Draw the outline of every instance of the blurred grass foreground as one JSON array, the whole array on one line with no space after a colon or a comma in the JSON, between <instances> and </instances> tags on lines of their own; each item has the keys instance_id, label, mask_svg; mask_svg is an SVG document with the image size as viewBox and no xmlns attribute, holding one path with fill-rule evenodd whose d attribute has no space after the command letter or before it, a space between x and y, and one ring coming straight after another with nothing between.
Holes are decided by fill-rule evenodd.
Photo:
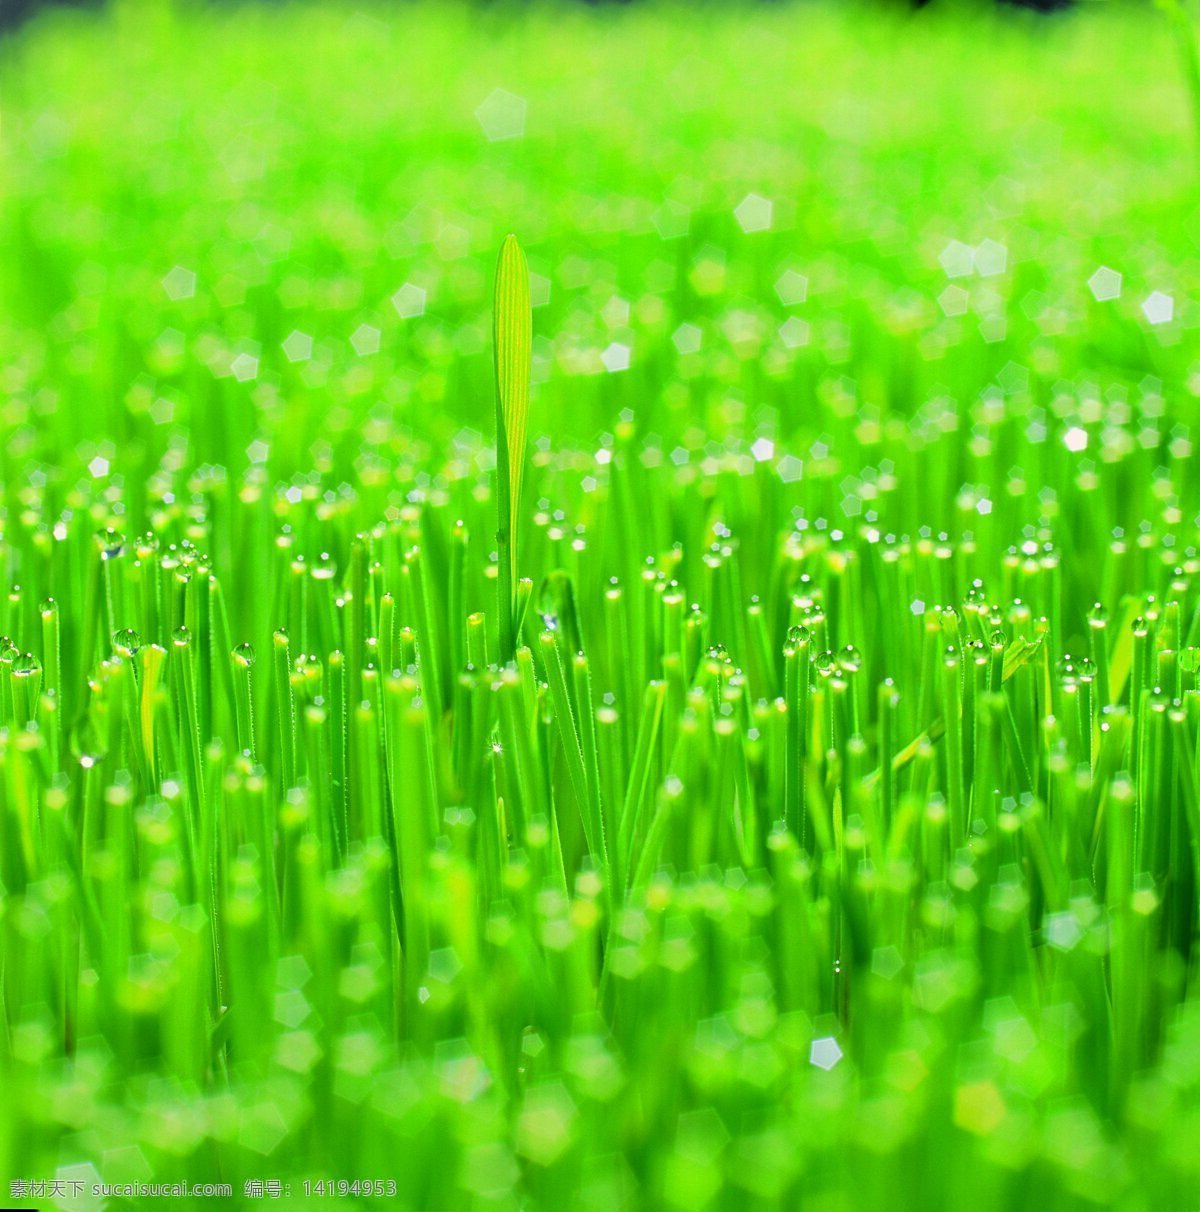
<instances>
[{"instance_id":1,"label":"blurred grass foreground","mask_svg":"<svg viewBox=\"0 0 1200 1212\"><path fill-rule=\"evenodd\" d=\"M1200 779L1200 497L1193 446L1200 381L1200 203L1188 87L1172 25L1152 6L1096 4L1050 19L979 5L588 6L114 3L100 12L46 11L0 44L0 1203L26 1208L382 1205L414 1209L1197 1210L1200 1206ZM497 249L512 231L529 256L533 333L529 450L516 532L519 620L515 660L500 659L491 303Z\"/></svg>"}]
</instances>

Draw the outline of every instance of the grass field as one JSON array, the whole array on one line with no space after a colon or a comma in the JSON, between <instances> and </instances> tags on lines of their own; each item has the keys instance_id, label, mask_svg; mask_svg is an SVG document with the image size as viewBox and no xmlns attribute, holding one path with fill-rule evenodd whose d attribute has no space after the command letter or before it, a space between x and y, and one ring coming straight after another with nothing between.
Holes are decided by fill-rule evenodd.
<instances>
[{"instance_id":1,"label":"grass field","mask_svg":"<svg viewBox=\"0 0 1200 1212\"><path fill-rule=\"evenodd\" d=\"M727 8L292 4L222 10L124 0L104 15L54 15L0 45L0 1203L71 1208L383 1205L411 1209L1179 1210L1200 1210L1200 463L1200 191L1186 76L1166 18L1147 7L1095 5L1051 22L969 5L905 11L829 3ZM508 232L528 255L532 332L527 456L498 423L492 282ZM519 274L502 289L501 344L522 346ZM153 1183L228 1184L231 1196L150 1198ZM519 352L501 356L501 414L521 385Z\"/></svg>"}]
</instances>

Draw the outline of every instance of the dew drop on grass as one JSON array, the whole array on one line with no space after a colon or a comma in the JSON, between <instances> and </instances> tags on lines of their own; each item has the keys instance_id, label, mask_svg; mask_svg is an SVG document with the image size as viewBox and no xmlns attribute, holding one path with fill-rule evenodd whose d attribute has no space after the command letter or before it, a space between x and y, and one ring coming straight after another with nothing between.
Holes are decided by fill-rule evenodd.
<instances>
[{"instance_id":1,"label":"dew drop on grass","mask_svg":"<svg viewBox=\"0 0 1200 1212\"><path fill-rule=\"evenodd\" d=\"M788 643L794 645L800 645L809 642L809 632L807 628L802 625L794 625L788 628L787 637Z\"/></svg>"},{"instance_id":2,"label":"dew drop on grass","mask_svg":"<svg viewBox=\"0 0 1200 1212\"><path fill-rule=\"evenodd\" d=\"M841 668L848 673L857 673L861 666L861 655L853 644L847 644L841 651L838 658Z\"/></svg>"},{"instance_id":3,"label":"dew drop on grass","mask_svg":"<svg viewBox=\"0 0 1200 1212\"><path fill-rule=\"evenodd\" d=\"M1154 886L1152 877L1148 875L1142 875L1137 877L1135 889L1130 900L1130 906L1134 912L1142 916L1150 916L1159 908L1160 900Z\"/></svg>"},{"instance_id":4,"label":"dew drop on grass","mask_svg":"<svg viewBox=\"0 0 1200 1212\"><path fill-rule=\"evenodd\" d=\"M186 648L190 642L191 637L189 629L185 625L181 625L174 630L173 635L173 642L177 648Z\"/></svg>"},{"instance_id":5,"label":"dew drop on grass","mask_svg":"<svg viewBox=\"0 0 1200 1212\"><path fill-rule=\"evenodd\" d=\"M27 678L40 674L42 670L42 665L36 656L29 651L13 659L13 676Z\"/></svg>"},{"instance_id":6,"label":"dew drop on grass","mask_svg":"<svg viewBox=\"0 0 1200 1212\"><path fill-rule=\"evenodd\" d=\"M814 664L817 671L823 677L830 677L835 670L836 664L835 654L830 650L824 650L816 655L814 659Z\"/></svg>"},{"instance_id":7,"label":"dew drop on grass","mask_svg":"<svg viewBox=\"0 0 1200 1212\"><path fill-rule=\"evenodd\" d=\"M273 632L273 640L278 647L286 647L289 642L289 634L286 628L280 627Z\"/></svg>"},{"instance_id":8,"label":"dew drop on grass","mask_svg":"<svg viewBox=\"0 0 1200 1212\"><path fill-rule=\"evenodd\" d=\"M235 660L242 667L248 669L254 665L256 658L256 654L252 645L248 642L242 642L234 648L232 654Z\"/></svg>"},{"instance_id":9,"label":"dew drop on grass","mask_svg":"<svg viewBox=\"0 0 1200 1212\"><path fill-rule=\"evenodd\" d=\"M19 649L9 636L2 636L0 639L0 662L11 664L19 655Z\"/></svg>"},{"instance_id":10,"label":"dew drop on grass","mask_svg":"<svg viewBox=\"0 0 1200 1212\"><path fill-rule=\"evenodd\" d=\"M337 571L336 563L328 552L323 552L316 563L311 567L311 575L316 580L328 581L334 578Z\"/></svg>"},{"instance_id":11,"label":"dew drop on grass","mask_svg":"<svg viewBox=\"0 0 1200 1212\"><path fill-rule=\"evenodd\" d=\"M95 538L100 550L102 560L114 559L120 556L124 550L125 536L121 531L111 527L98 530L95 534Z\"/></svg>"},{"instance_id":12,"label":"dew drop on grass","mask_svg":"<svg viewBox=\"0 0 1200 1212\"><path fill-rule=\"evenodd\" d=\"M114 648L119 655L131 659L141 647L141 638L138 632L131 628L117 630L112 637Z\"/></svg>"}]
</instances>

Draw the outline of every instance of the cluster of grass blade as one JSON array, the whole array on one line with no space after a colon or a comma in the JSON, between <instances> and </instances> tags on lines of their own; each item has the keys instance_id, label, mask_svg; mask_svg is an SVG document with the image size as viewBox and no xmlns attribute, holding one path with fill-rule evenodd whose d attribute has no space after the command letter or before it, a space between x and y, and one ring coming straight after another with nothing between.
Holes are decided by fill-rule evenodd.
<instances>
[{"instance_id":1,"label":"cluster of grass blade","mask_svg":"<svg viewBox=\"0 0 1200 1212\"><path fill-rule=\"evenodd\" d=\"M1175 1209L1200 1182L1193 1140L1200 1109L1200 490L1191 474L1195 264L1185 206L1147 171L1180 131L1153 125L1158 32L1119 66L1139 88L1111 162L1144 169L1082 192L1040 118L1008 156L975 140L978 93L930 71L933 117L883 87L851 16L819 8L735 18L718 18L731 68L708 64L680 14L656 9L569 35L646 100L636 49L650 44L676 66L658 127L602 119L585 85L530 71L531 116L595 123L583 163L569 139L498 140L480 153L424 88L362 111L337 68L410 53L386 23L316 8L227 18L175 14L142 33L95 23L30 31L39 71L12 53L22 165L0 215L10 275L0 282L0 417L0 1180L283 1181L299 1205L305 1180L390 1180L389 1207L426 1208L1047 1208ZM212 60L186 78L195 118L132 106L139 148L112 147L106 178L89 171L102 138L67 88L96 37L127 70L147 48ZM1026 37L1001 28L984 58L975 28L946 17L933 44L1045 106L1097 157L1092 120L1037 93ZM415 81L513 53L446 14L416 11ZM784 76L792 45L845 66L827 101L746 93L749 65ZM1136 19L1108 14L1056 43L1065 79L1095 83ZM776 209L753 202L736 145L694 125L758 131L754 157ZM515 237L497 242L475 211L528 213L533 277ZM505 30L517 44L561 49L559 26L540 14ZM110 117L159 77L146 68L92 99ZM414 209L376 172L408 154ZM291 72L320 34L328 72ZM245 128L224 129L229 95L247 107ZM922 210L929 174L947 214ZM896 62L929 62L905 34ZM124 224L101 246L96 216Z\"/></svg>"},{"instance_id":2,"label":"cluster of grass blade","mask_svg":"<svg viewBox=\"0 0 1200 1212\"><path fill-rule=\"evenodd\" d=\"M1010 548L802 525L746 546L723 519L765 484L717 475L695 561L681 544L595 554L613 573L552 565L554 547L518 514L529 319L519 249L510 237L497 269L497 493L468 480L362 533L333 513L310 535L312 508L254 484L193 483L189 511L169 521L175 488L158 486L164 533L125 537L102 499L50 532L39 509L17 518L7 549L24 574L3 605L0 861L2 904L6 1170L106 1157L132 1134L149 1173L247 1180L271 1164L290 1176L395 1176L408 1207L447 1206L516 1189L539 1207L603 1206L634 1189L652 1203L769 1205L807 1189L883 1207L898 1177L920 1168L931 1140L950 1152L927 1204L1005 1207L1032 1181L1049 1206L1171 1189L1194 1173L1165 1111L1190 1098L1200 824L1200 609L1197 553L1112 543L1106 605L1083 610L1048 539ZM607 461L593 528L631 526L629 502L680 492L680 476L624 445ZM203 548L235 544L229 582ZM254 590L230 610L239 568L253 569ZM998 597L968 573L987 565L1005 581ZM54 1110L82 1082L86 1109Z\"/></svg>"}]
</instances>

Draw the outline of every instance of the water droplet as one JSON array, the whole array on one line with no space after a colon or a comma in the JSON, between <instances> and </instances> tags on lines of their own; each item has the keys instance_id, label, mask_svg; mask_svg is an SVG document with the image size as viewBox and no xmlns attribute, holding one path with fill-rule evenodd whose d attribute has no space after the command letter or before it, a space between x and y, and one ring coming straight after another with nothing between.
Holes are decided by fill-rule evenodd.
<instances>
[{"instance_id":1,"label":"water droplet","mask_svg":"<svg viewBox=\"0 0 1200 1212\"><path fill-rule=\"evenodd\" d=\"M285 627L276 628L273 634L273 638L276 645L280 647L284 647L288 645L289 641L289 633Z\"/></svg>"},{"instance_id":2,"label":"water droplet","mask_svg":"<svg viewBox=\"0 0 1200 1212\"><path fill-rule=\"evenodd\" d=\"M1088 620L1091 627L1099 629L1105 626L1108 620L1108 611L1100 602L1096 602L1088 612Z\"/></svg>"},{"instance_id":3,"label":"water droplet","mask_svg":"<svg viewBox=\"0 0 1200 1212\"><path fill-rule=\"evenodd\" d=\"M27 652L13 660L13 676L25 678L32 677L42 672L42 664L31 652Z\"/></svg>"},{"instance_id":4,"label":"water droplet","mask_svg":"<svg viewBox=\"0 0 1200 1212\"><path fill-rule=\"evenodd\" d=\"M311 576L317 580L332 580L336 574L337 566L328 552L323 552L316 563L311 568Z\"/></svg>"},{"instance_id":5,"label":"water droplet","mask_svg":"<svg viewBox=\"0 0 1200 1212\"><path fill-rule=\"evenodd\" d=\"M853 644L846 644L839 654L838 659L841 668L848 673L856 673L861 667L861 655Z\"/></svg>"},{"instance_id":6,"label":"water droplet","mask_svg":"<svg viewBox=\"0 0 1200 1212\"><path fill-rule=\"evenodd\" d=\"M173 642L177 648L186 648L190 642L191 637L189 629L182 624L173 631Z\"/></svg>"},{"instance_id":7,"label":"water droplet","mask_svg":"<svg viewBox=\"0 0 1200 1212\"><path fill-rule=\"evenodd\" d=\"M232 653L234 660L244 668L249 668L254 665L256 658L256 654L252 645L248 642L242 642L234 648Z\"/></svg>"},{"instance_id":8,"label":"water droplet","mask_svg":"<svg viewBox=\"0 0 1200 1212\"><path fill-rule=\"evenodd\" d=\"M814 665L820 675L824 677L829 677L834 672L836 665L836 661L835 654L830 650L825 650L814 656Z\"/></svg>"},{"instance_id":9,"label":"water droplet","mask_svg":"<svg viewBox=\"0 0 1200 1212\"><path fill-rule=\"evenodd\" d=\"M2 636L0 639L0 662L11 663L19 656L19 649L9 636Z\"/></svg>"},{"instance_id":10,"label":"water droplet","mask_svg":"<svg viewBox=\"0 0 1200 1212\"><path fill-rule=\"evenodd\" d=\"M120 556L124 550L125 537L122 532L112 527L108 527L97 531L95 537L101 553L101 558L106 561Z\"/></svg>"},{"instance_id":11,"label":"water droplet","mask_svg":"<svg viewBox=\"0 0 1200 1212\"><path fill-rule=\"evenodd\" d=\"M131 659L137 652L141 646L141 638L138 632L131 628L125 628L117 631L112 637L114 648L118 655Z\"/></svg>"},{"instance_id":12,"label":"water droplet","mask_svg":"<svg viewBox=\"0 0 1200 1212\"><path fill-rule=\"evenodd\" d=\"M787 637L788 644L799 646L798 645L805 644L809 641L810 635L808 628L802 625L794 625L788 628Z\"/></svg>"},{"instance_id":13,"label":"water droplet","mask_svg":"<svg viewBox=\"0 0 1200 1212\"><path fill-rule=\"evenodd\" d=\"M40 604L39 608L43 617L57 612L57 602L51 597L46 597Z\"/></svg>"}]
</instances>

